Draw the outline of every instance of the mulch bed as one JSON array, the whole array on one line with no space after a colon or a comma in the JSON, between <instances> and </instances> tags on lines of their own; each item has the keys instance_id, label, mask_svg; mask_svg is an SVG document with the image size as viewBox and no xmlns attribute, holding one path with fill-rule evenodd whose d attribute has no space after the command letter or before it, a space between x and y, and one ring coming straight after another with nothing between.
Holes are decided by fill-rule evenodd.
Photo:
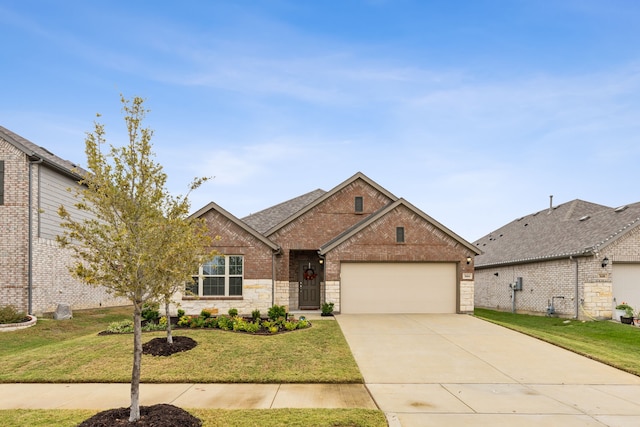
<instances>
[{"instance_id":1,"label":"mulch bed","mask_svg":"<svg viewBox=\"0 0 640 427\"><path fill-rule=\"evenodd\" d=\"M111 427L124 426L147 427L202 427L202 421L184 410L175 406L166 404L159 404L151 406L140 406L140 419L136 422L129 422L130 408L121 408L108 410L101 412L82 422L78 427Z\"/></svg>"},{"instance_id":2,"label":"mulch bed","mask_svg":"<svg viewBox=\"0 0 640 427\"><path fill-rule=\"evenodd\" d=\"M182 336L173 336L173 344L168 344L166 336L154 338L142 345L143 354L149 354L155 356L169 356L173 354L190 350L197 346L197 342L190 337Z\"/></svg>"}]
</instances>

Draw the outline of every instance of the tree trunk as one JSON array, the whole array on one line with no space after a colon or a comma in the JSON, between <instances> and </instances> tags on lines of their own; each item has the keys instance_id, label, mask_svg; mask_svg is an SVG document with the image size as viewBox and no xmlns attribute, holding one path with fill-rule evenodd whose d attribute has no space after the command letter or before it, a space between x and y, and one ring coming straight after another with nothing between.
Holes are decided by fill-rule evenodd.
<instances>
[{"instance_id":1,"label":"tree trunk","mask_svg":"<svg viewBox=\"0 0 640 427\"><path fill-rule=\"evenodd\" d=\"M139 391L141 371L142 345L141 310L140 305L134 303L134 356L131 383L131 401L129 422L134 422L140 419L139 395Z\"/></svg>"},{"instance_id":2,"label":"tree trunk","mask_svg":"<svg viewBox=\"0 0 640 427\"><path fill-rule=\"evenodd\" d=\"M167 343L169 344L173 344L173 340L172 333L170 317L169 309L169 305L170 305L169 301L165 301L165 314L167 321L167 329L166 327L167 335Z\"/></svg>"}]
</instances>

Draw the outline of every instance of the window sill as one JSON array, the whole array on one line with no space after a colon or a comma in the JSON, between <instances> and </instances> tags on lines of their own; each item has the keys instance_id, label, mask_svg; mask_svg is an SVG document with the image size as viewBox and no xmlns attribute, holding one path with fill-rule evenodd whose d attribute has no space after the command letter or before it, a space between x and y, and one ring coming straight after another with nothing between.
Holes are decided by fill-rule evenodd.
<instances>
[{"instance_id":1,"label":"window sill","mask_svg":"<svg viewBox=\"0 0 640 427\"><path fill-rule=\"evenodd\" d=\"M243 300L243 296L183 296L182 300L233 300Z\"/></svg>"}]
</instances>

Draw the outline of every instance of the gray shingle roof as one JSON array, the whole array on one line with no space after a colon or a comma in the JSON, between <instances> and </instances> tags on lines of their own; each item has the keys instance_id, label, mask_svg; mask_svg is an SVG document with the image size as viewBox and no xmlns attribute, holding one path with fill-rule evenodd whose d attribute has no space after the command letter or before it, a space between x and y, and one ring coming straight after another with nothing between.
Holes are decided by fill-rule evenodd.
<instances>
[{"instance_id":1,"label":"gray shingle roof","mask_svg":"<svg viewBox=\"0 0 640 427\"><path fill-rule=\"evenodd\" d=\"M515 220L478 240L473 244L483 253L475 258L475 267L534 261L538 260L590 254L604 247L640 224L640 202L617 208L613 208L576 199L553 208L540 211Z\"/></svg>"},{"instance_id":2,"label":"gray shingle roof","mask_svg":"<svg viewBox=\"0 0 640 427\"><path fill-rule=\"evenodd\" d=\"M28 156L42 159L49 165L75 178L79 177L82 174L86 173L86 171L70 161L63 159L50 152L49 150L30 141L1 126L0 127L0 138L8 142L23 152Z\"/></svg>"},{"instance_id":3,"label":"gray shingle roof","mask_svg":"<svg viewBox=\"0 0 640 427\"><path fill-rule=\"evenodd\" d=\"M241 219L245 223L261 233L264 233L293 215L305 207L324 195L326 191L319 189L313 191L271 207L250 215Z\"/></svg>"}]
</instances>

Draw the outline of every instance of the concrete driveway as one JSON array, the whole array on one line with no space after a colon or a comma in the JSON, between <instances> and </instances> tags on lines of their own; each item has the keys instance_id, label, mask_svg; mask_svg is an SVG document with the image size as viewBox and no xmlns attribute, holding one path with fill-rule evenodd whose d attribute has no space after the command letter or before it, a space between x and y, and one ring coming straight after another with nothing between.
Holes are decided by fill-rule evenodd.
<instances>
[{"instance_id":1,"label":"concrete driveway","mask_svg":"<svg viewBox=\"0 0 640 427\"><path fill-rule=\"evenodd\" d=\"M422 315L341 315L336 316L364 377L366 385L379 407L386 413L391 426L523 426L557 425L570 426L619 426L640 425L640 378L538 340L467 315L444 314Z\"/></svg>"}]
</instances>

